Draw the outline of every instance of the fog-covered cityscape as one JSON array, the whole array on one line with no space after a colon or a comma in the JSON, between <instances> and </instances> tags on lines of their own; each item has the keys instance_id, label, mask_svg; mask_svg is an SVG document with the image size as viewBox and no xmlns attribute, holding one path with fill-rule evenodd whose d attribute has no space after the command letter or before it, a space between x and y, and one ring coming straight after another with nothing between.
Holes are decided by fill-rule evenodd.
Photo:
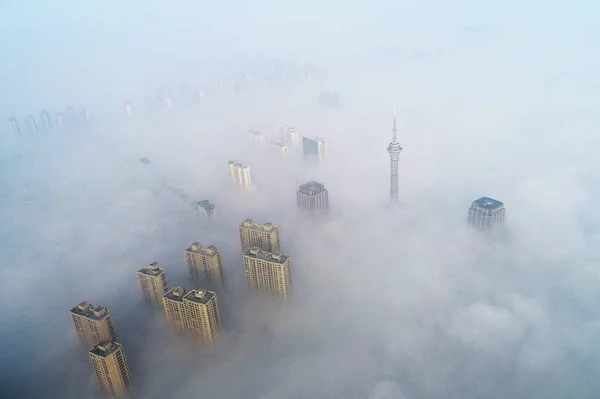
<instances>
[{"instance_id":1,"label":"fog-covered cityscape","mask_svg":"<svg viewBox=\"0 0 600 399\"><path fill-rule=\"evenodd\" d=\"M187 0L153 1L133 6L110 0L98 5L65 0L61 13L49 1L35 0L0 4L6 22L0 29L0 47L11 60L0 67L0 136L1 327L0 390L1 398L189 398L260 399L599 398L600 355L595 352L600 335L598 239L600 214L592 204L598 183L599 72L597 6L580 2L558 5L538 2L485 5L472 1L383 4L299 3L286 6L270 2L201 4Z\"/></svg>"}]
</instances>

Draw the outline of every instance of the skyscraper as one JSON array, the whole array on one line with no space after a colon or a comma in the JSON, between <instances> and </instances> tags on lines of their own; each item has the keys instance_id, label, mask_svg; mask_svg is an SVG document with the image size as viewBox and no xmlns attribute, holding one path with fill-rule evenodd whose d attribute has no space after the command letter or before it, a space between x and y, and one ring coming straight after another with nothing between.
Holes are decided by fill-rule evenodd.
<instances>
[{"instance_id":1,"label":"skyscraper","mask_svg":"<svg viewBox=\"0 0 600 399\"><path fill-rule=\"evenodd\" d=\"M302 145L304 158L310 160L316 160L320 163L324 162L327 158L328 148L327 142L325 142L322 138L316 137L313 138L304 136L302 138Z\"/></svg>"},{"instance_id":2,"label":"skyscraper","mask_svg":"<svg viewBox=\"0 0 600 399\"><path fill-rule=\"evenodd\" d=\"M166 273L164 269L160 267L158 263L154 262L137 270L137 276L139 285L142 291L143 296L146 301L161 305L164 294L168 291L168 286Z\"/></svg>"},{"instance_id":3,"label":"skyscraper","mask_svg":"<svg viewBox=\"0 0 600 399\"><path fill-rule=\"evenodd\" d=\"M181 330L185 330L185 313L184 309L183 298L187 292L183 287L174 287L163 296L163 302L166 318L169 324L177 329Z\"/></svg>"},{"instance_id":4,"label":"skyscraper","mask_svg":"<svg viewBox=\"0 0 600 399\"><path fill-rule=\"evenodd\" d=\"M109 395L121 397L127 395L127 390L131 383L129 367L122 346L116 342L107 340L99 343L92 348L89 352L89 356L92 364L99 384L102 390Z\"/></svg>"},{"instance_id":5,"label":"skyscraper","mask_svg":"<svg viewBox=\"0 0 600 399\"><path fill-rule=\"evenodd\" d=\"M397 140L396 119L395 110L394 108L393 131L393 135L392 140L388 146L387 150L389 154L390 158L390 202L395 204L398 203L398 166L399 156L402 150L401 144Z\"/></svg>"},{"instance_id":6,"label":"skyscraper","mask_svg":"<svg viewBox=\"0 0 600 399\"><path fill-rule=\"evenodd\" d=\"M66 110L67 112L67 117L70 123L74 123L77 119L77 115L74 107L70 107Z\"/></svg>"},{"instance_id":7,"label":"skyscraper","mask_svg":"<svg viewBox=\"0 0 600 399\"><path fill-rule=\"evenodd\" d=\"M124 105L124 108L126 117L131 117L132 115L132 108L130 103L128 102L127 101Z\"/></svg>"},{"instance_id":8,"label":"skyscraper","mask_svg":"<svg viewBox=\"0 0 600 399\"><path fill-rule=\"evenodd\" d=\"M468 212L468 220L469 224L482 231L490 231L505 221L505 209L503 203L488 197L483 197L473 202Z\"/></svg>"},{"instance_id":9,"label":"skyscraper","mask_svg":"<svg viewBox=\"0 0 600 399\"><path fill-rule=\"evenodd\" d=\"M281 154L284 157L282 158L287 158L289 154L289 150L288 145L282 142L276 141L271 140L270 142L272 146L276 148Z\"/></svg>"},{"instance_id":10,"label":"skyscraper","mask_svg":"<svg viewBox=\"0 0 600 399\"><path fill-rule=\"evenodd\" d=\"M203 277L206 281L217 284L222 284L222 261L221 252L214 246L203 247L199 242L193 242L185 251L185 258L190 277L196 281L200 280Z\"/></svg>"},{"instance_id":11,"label":"skyscraper","mask_svg":"<svg viewBox=\"0 0 600 399\"><path fill-rule=\"evenodd\" d=\"M198 211L200 215L204 220L213 221L216 219L216 209L215 205L211 203L207 200L203 200L195 203L197 207Z\"/></svg>"},{"instance_id":12,"label":"skyscraper","mask_svg":"<svg viewBox=\"0 0 600 399\"><path fill-rule=\"evenodd\" d=\"M324 185L315 181L311 181L301 185L297 192L297 204L299 208L305 209L312 213L313 212L321 210L328 210L329 206L328 195L328 191Z\"/></svg>"},{"instance_id":13,"label":"skyscraper","mask_svg":"<svg viewBox=\"0 0 600 399\"><path fill-rule=\"evenodd\" d=\"M240 240L243 254L249 249L253 247L257 247L266 252L276 252L280 250L280 242L279 227L268 222L262 225L254 223L252 219L247 219L239 226Z\"/></svg>"},{"instance_id":14,"label":"skyscraper","mask_svg":"<svg viewBox=\"0 0 600 399\"><path fill-rule=\"evenodd\" d=\"M233 183L237 186L243 189L249 189L252 185L250 170L249 166L241 163L236 160L232 160L228 162L230 178Z\"/></svg>"},{"instance_id":15,"label":"skyscraper","mask_svg":"<svg viewBox=\"0 0 600 399\"><path fill-rule=\"evenodd\" d=\"M249 130L247 133L248 137L253 141L258 144L263 144L265 141L265 136L256 131L252 130Z\"/></svg>"},{"instance_id":16,"label":"skyscraper","mask_svg":"<svg viewBox=\"0 0 600 399\"><path fill-rule=\"evenodd\" d=\"M294 127L290 126L285 126L280 129L280 137L283 142L290 144L294 146L298 145L299 141L298 129Z\"/></svg>"},{"instance_id":17,"label":"skyscraper","mask_svg":"<svg viewBox=\"0 0 600 399\"><path fill-rule=\"evenodd\" d=\"M221 329L221 322L216 292L201 289L188 291L183 298L186 321L186 326L185 333L189 336L202 339L206 342L211 342L216 339Z\"/></svg>"},{"instance_id":18,"label":"skyscraper","mask_svg":"<svg viewBox=\"0 0 600 399\"><path fill-rule=\"evenodd\" d=\"M27 129L30 133L35 134L37 134L39 131L35 118L31 115L28 115L26 118L26 123Z\"/></svg>"},{"instance_id":19,"label":"skyscraper","mask_svg":"<svg viewBox=\"0 0 600 399\"><path fill-rule=\"evenodd\" d=\"M50 130L52 126L51 118L49 114L46 110L42 110L40 116L42 122L42 126L47 130Z\"/></svg>"},{"instance_id":20,"label":"skyscraper","mask_svg":"<svg viewBox=\"0 0 600 399\"><path fill-rule=\"evenodd\" d=\"M292 286L291 263L290 255L279 252L274 253L263 251L259 247L254 247L249 249L244 253L243 257L245 272L249 289L254 291L271 294L277 297L284 298L290 294Z\"/></svg>"},{"instance_id":21,"label":"skyscraper","mask_svg":"<svg viewBox=\"0 0 600 399\"><path fill-rule=\"evenodd\" d=\"M7 122L15 135L21 135L21 132L17 119L13 117L7 120Z\"/></svg>"},{"instance_id":22,"label":"skyscraper","mask_svg":"<svg viewBox=\"0 0 600 399\"><path fill-rule=\"evenodd\" d=\"M109 309L100 305L95 310L90 303L84 301L80 303L70 311L72 322L75 329L81 340L87 344L90 348L105 340L109 340L116 341L116 335Z\"/></svg>"}]
</instances>

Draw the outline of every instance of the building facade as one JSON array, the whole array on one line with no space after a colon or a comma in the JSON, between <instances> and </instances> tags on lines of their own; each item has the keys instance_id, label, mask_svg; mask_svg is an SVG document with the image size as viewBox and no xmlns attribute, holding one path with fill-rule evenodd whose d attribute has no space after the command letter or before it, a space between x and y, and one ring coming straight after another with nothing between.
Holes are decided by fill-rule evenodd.
<instances>
[{"instance_id":1,"label":"building facade","mask_svg":"<svg viewBox=\"0 0 600 399\"><path fill-rule=\"evenodd\" d=\"M303 136L302 139L302 146L304 158L308 160L315 160L320 163L324 162L327 158L328 152L328 144L322 138L316 137L315 138Z\"/></svg>"},{"instance_id":2,"label":"building facade","mask_svg":"<svg viewBox=\"0 0 600 399\"><path fill-rule=\"evenodd\" d=\"M188 291L184 298L185 324L185 332L188 336L199 338L208 343L214 342L217 338L221 329L221 321L218 304L217 296L215 292L202 289Z\"/></svg>"},{"instance_id":3,"label":"building facade","mask_svg":"<svg viewBox=\"0 0 600 399\"><path fill-rule=\"evenodd\" d=\"M107 340L116 341L117 339L115 330L109 309L103 306L99 306L95 308L89 303L84 301L72 308L70 312L73 325L81 341L85 342L90 349L99 343Z\"/></svg>"},{"instance_id":4,"label":"building facade","mask_svg":"<svg viewBox=\"0 0 600 399\"><path fill-rule=\"evenodd\" d=\"M249 290L268 294L281 298L285 298L291 293L292 285L291 257L287 254L279 252L272 253L264 251L257 247L254 247L247 250L243 255L244 267Z\"/></svg>"},{"instance_id":5,"label":"building facade","mask_svg":"<svg viewBox=\"0 0 600 399\"><path fill-rule=\"evenodd\" d=\"M219 285L223 282L222 259L221 252L214 246L203 247L199 242L193 242L185 251L185 258L189 274L193 281L198 281L203 278L207 281Z\"/></svg>"},{"instance_id":6,"label":"building facade","mask_svg":"<svg viewBox=\"0 0 600 399\"><path fill-rule=\"evenodd\" d=\"M179 330L185 330L185 319L184 317L185 313L184 309L183 298L187 292L183 287L174 287L163 296L163 304L167 321L169 325Z\"/></svg>"},{"instance_id":7,"label":"building facade","mask_svg":"<svg viewBox=\"0 0 600 399\"><path fill-rule=\"evenodd\" d=\"M504 204L501 202L488 197L483 197L473 202L468 212L468 223L474 227L484 232L492 230L505 222L505 211Z\"/></svg>"},{"instance_id":8,"label":"building facade","mask_svg":"<svg viewBox=\"0 0 600 399\"><path fill-rule=\"evenodd\" d=\"M247 189L252 186L252 182L250 170L249 166L241 163L236 160L232 160L228 162L230 179L234 185L238 187L243 189Z\"/></svg>"},{"instance_id":9,"label":"building facade","mask_svg":"<svg viewBox=\"0 0 600 399\"><path fill-rule=\"evenodd\" d=\"M216 218L216 208L214 204L207 200L203 200L195 203L197 207L199 214L203 220L214 221Z\"/></svg>"},{"instance_id":10,"label":"building facade","mask_svg":"<svg viewBox=\"0 0 600 399\"><path fill-rule=\"evenodd\" d=\"M158 263L154 262L137 270L137 274L138 282L145 300L159 305L162 304L162 299L164 295L168 290L168 284L165 270L160 267Z\"/></svg>"},{"instance_id":11,"label":"building facade","mask_svg":"<svg viewBox=\"0 0 600 399\"><path fill-rule=\"evenodd\" d=\"M127 395L129 386L131 385L130 373L125 354L121 345L113 341L107 340L101 342L89 351L89 356L99 384L102 390L109 395L120 397Z\"/></svg>"},{"instance_id":12,"label":"building facade","mask_svg":"<svg viewBox=\"0 0 600 399\"><path fill-rule=\"evenodd\" d=\"M280 249L280 240L279 227L268 222L262 225L254 223L252 219L247 219L239 226L240 240L243 254L249 249L253 247L257 247L266 252L278 252Z\"/></svg>"},{"instance_id":13,"label":"building facade","mask_svg":"<svg viewBox=\"0 0 600 399\"><path fill-rule=\"evenodd\" d=\"M280 137L281 141L285 143L290 144L293 146L297 146L299 142L299 136L298 129L294 127L290 126L285 126L280 129Z\"/></svg>"},{"instance_id":14,"label":"building facade","mask_svg":"<svg viewBox=\"0 0 600 399\"><path fill-rule=\"evenodd\" d=\"M297 206L310 212L325 211L329 210L329 204L328 191L323 184L315 181L311 181L301 185L297 192Z\"/></svg>"}]
</instances>

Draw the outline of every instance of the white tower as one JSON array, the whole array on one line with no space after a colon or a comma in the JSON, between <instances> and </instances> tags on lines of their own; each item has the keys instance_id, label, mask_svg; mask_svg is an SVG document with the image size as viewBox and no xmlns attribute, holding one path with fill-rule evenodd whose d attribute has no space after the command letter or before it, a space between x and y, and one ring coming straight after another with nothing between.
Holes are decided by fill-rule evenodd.
<instances>
[{"instance_id":1,"label":"white tower","mask_svg":"<svg viewBox=\"0 0 600 399\"><path fill-rule=\"evenodd\" d=\"M401 144L397 141L396 118L395 108L394 108L393 131L393 137L387 149L390 156L390 203L398 203L398 166L399 156L402 150Z\"/></svg>"}]
</instances>

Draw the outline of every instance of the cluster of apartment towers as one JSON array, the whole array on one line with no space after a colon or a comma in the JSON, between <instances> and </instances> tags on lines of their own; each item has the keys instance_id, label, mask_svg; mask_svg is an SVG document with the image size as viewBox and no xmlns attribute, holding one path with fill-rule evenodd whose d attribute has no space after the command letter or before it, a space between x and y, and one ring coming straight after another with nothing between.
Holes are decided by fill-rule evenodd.
<instances>
[{"instance_id":1,"label":"cluster of apartment towers","mask_svg":"<svg viewBox=\"0 0 600 399\"><path fill-rule=\"evenodd\" d=\"M163 306L168 324L185 335L209 345L215 342L221 330L221 320L216 292L205 289L187 290L181 286L169 289L165 270L155 262L136 270L138 281L145 301ZM89 302L81 302L70 311L73 325L80 339L90 348L89 356L99 384L102 390L109 395L118 396L126 395L131 382L129 369L122 346L118 341L109 309L103 306L93 307ZM267 222L261 225L248 218L239 227L244 268L249 290L284 300L290 295L292 287L292 273L291 256L280 251L280 227ZM215 287L223 287L222 253L214 246L205 247L195 241L185 251L185 258L190 276L193 281L203 280ZM297 198L299 207L312 211L326 211L328 207L328 192L321 183L310 182L299 187Z\"/></svg>"}]
</instances>

